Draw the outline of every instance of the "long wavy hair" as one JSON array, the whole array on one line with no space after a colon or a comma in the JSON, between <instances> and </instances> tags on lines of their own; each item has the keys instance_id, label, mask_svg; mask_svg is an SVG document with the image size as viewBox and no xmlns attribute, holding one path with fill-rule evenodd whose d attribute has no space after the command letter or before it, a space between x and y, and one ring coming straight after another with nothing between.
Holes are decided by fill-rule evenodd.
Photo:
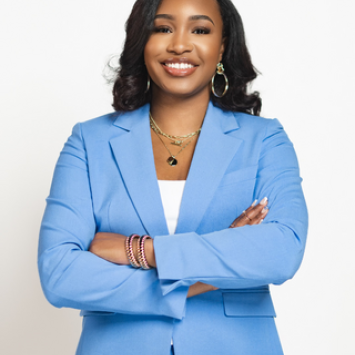
<instances>
[{"instance_id":1,"label":"long wavy hair","mask_svg":"<svg viewBox=\"0 0 355 355\"><path fill-rule=\"evenodd\" d=\"M119 59L119 66L115 67L109 64L114 73L113 98L113 106L115 110L124 112L134 110L151 101L151 89L146 93L148 73L144 63L144 48L153 30L154 18L161 0L137 0L125 25L126 37L123 50ZM229 80L229 90L221 99L211 93L211 99L215 105L225 110L244 112L256 115L260 114L262 104L258 92L248 93L248 84L257 77L257 73L251 61L250 55L246 45L242 19L231 0L216 0L219 6L223 23L223 38L226 38L226 45L222 60L225 72ZM223 76L216 75L214 86L217 93L223 92L224 88Z\"/></svg>"}]
</instances>

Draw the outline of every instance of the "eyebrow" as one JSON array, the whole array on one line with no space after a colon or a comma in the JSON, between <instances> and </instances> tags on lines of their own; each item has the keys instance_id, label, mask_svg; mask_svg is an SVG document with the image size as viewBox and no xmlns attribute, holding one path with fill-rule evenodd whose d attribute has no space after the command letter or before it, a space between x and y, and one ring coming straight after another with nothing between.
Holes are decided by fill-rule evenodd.
<instances>
[{"instance_id":1,"label":"eyebrow","mask_svg":"<svg viewBox=\"0 0 355 355\"><path fill-rule=\"evenodd\" d=\"M204 20L208 20L209 21L214 25L214 23L210 17L206 15L193 15L188 18L189 21L200 20L200 19ZM167 14L157 14L154 19L162 18L171 20L175 20L175 17L171 15Z\"/></svg>"}]
</instances>

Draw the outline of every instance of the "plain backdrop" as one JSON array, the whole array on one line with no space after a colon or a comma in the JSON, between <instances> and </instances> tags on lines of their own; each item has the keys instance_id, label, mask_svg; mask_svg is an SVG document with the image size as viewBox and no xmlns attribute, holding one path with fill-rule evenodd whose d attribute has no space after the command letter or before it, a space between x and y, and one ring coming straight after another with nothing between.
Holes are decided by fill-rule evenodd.
<instances>
[{"instance_id":1,"label":"plain backdrop","mask_svg":"<svg viewBox=\"0 0 355 355\"><path fill-rule=\"evenodd\" d=\"M40 287L36 258L39 228L56 160L74 124L112 111L110 89L101 75L110 55L120 53L124 39L124 24L135 1L129 0L57 0L0 0L0 98L0 180L1 184L0 305L0 353L5 355L53 355L74 354L81 330L81 319L77 310L55 308L46 301ZM354 95L355 33L353 1L299 0L234 0L243 19L248 43L254 64L261 74L252 87L260 92L263 99L262 116L279 119L293 142L299 159L310 219L309 237L304 262L295 277L281 286L271 286L277 314L276 323L286 355L351 355L355 354L355 290L354 195Z\"/></svg>"}]
</instances>

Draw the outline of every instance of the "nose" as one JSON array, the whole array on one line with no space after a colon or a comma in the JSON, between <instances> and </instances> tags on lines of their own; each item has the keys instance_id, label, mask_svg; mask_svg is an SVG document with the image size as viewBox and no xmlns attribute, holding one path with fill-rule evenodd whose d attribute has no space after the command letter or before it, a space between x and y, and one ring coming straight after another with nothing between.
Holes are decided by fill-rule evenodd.
<instances>
[{"instance_id":1,"label":"nose","mask_svg":"<svg viewBox=\"0 0 355 355\"><path fill-rule=\"evenodd\" d=\"M187 33L183 31L179 31L172 34L173 35L169 38L171 39L168 45L167 50L169 52L177 54L181 54L187 52L191 52L193 49L193 44L191 41L191 39Z\"/></svg>"}]
</instances>

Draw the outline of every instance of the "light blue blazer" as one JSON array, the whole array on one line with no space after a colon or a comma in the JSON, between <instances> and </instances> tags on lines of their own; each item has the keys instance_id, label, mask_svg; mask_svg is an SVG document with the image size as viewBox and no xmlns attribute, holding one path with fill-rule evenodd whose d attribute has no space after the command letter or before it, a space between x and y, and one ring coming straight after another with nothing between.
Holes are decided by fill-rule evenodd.
<instances>
[{"instance_id":1,"label":"light blue blazer","mask_svg":"<svg viewBox=\"0 0 355 355\"><path fill-rule=\"evenodd\" d=\"M278 355L283 353L274 322L275 313L269 291L269 284L280 284L293 277L303 258L307 232L307 211L301 185L297 160L293 146L277 119L267 119L242 113L223 111L210 102L205 117L184 190L176 233L169 235L161 200L154 163L149 122L149 103L133 112L120 114L114 113L76 124L58 159L40 231L38 264L42 288L49 302L57 307L68 307L82 310L83 329L76 355L169 355L172 337L176 355L195 355L199 354ZM95 234L100 231L129 235L133 233L148 234L153 237L157 267L149 270L135 269L130 266L113 264L87 251ZM270 211L262 224L231 229L227 227L256 199L260 200L267 195ZM220 289L186 299L188 287L198 281L214 285Z\"/></svg>"}]
</instances>

